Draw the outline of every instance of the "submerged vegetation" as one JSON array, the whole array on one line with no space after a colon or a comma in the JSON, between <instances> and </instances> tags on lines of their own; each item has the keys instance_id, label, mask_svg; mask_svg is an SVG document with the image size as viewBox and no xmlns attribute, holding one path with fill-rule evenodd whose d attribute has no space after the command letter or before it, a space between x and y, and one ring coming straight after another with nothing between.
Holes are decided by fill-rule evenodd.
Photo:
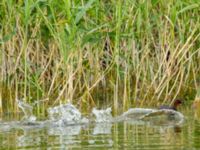
<instances>
[{"instance_id":1,"label":"submerged vegetation","mask_svg":"<svg viewBox=\"0 0 200 150\"><path fill-rule=\"evenodd\" d=\"M59 1L47 0L1 0L0 5L0 74L0 111L18 111L16 99L24 99L29 103L37 105L37 112L45 112L47 107L61 103L71 102L83 109L89 109L100 104L105 104L113 106L115 113L119 107L125 110L129 107L155 105L159 103L172 103L176 97L182 97L185 99L190 99L194 98L199 85L200 77L200 0L171 0L167 1L155 0L119 0L115 1L109 0L63 0Z\"/></svg>"}]
</instances>

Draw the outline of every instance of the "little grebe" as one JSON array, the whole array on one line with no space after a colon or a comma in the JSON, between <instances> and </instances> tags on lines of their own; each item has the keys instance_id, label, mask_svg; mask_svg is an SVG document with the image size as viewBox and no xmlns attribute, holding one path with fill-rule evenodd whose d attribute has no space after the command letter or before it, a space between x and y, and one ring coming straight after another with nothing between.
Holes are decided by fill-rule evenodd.
<instances>
[{"instance_id":1,"label":"little grebe","mask_svg":"<svg viewBox=\"0 0 200 150\"><path fill-rule=\"evenodd\" d=\"M177 111L178 106L182 104L183 103L182 100L178 99L176 99L173 104L172 106L160 106L159 109L171 109Z\"/></svg>"}]
</instances>

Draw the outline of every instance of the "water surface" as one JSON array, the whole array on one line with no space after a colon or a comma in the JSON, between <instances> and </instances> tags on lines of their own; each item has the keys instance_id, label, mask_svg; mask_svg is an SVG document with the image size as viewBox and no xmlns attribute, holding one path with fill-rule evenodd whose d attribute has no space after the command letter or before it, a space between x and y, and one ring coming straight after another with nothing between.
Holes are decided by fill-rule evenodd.
<instances>
[{"instance_id":1,"label":"water surface","mask_svg":"<svg viewBox=\"0 0 200 150\"><path fill-rule=\"evenodd\" d=\"M0 145L1 149L148 149L146 150L164 149L168 150L173 149L200 149L200 122L194 119L192 113L194 113L187 110L181 110L185 117L184 122L180 125L153 124L149 122L144 123L139 121L125 120L117 122L92 122L80 124L44 126L36 125L24 124L22 125L18 122L14 121L10 121L3 119L0 123ZM13 123L13 127L11 127ZM16 128L16 124L18 125Z\"/></svg>"}]
</instances>

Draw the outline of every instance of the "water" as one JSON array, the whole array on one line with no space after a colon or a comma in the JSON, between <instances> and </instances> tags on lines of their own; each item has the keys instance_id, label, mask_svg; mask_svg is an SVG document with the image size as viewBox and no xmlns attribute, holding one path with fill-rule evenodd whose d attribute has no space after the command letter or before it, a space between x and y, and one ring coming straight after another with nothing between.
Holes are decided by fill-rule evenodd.
<instances>
[{"instance_id":1,"label":"water","mask_svg":"<svg viewBox=\"0 0 200 150\"><path fill-rule=\"evenodd\" d=\"M0 149L103 149L154 149L164 149L168 150L173 149L200 149L200 121L194 119L191 110L182 110L184 115L180 113L168 110L160 111L153 109L131 109L116 117L111 116L111 107L104 110L99 110L94 108L89 117L83 116L78 109L71 104L68 104L49 108L48 112L49 117L42 121L37 121L37 118L32 113L32 107L27 106L20 100L19 105L24 112L24 116L22 120L14 121L10 121L0 120Z\"/></svg>"}]
</instances>

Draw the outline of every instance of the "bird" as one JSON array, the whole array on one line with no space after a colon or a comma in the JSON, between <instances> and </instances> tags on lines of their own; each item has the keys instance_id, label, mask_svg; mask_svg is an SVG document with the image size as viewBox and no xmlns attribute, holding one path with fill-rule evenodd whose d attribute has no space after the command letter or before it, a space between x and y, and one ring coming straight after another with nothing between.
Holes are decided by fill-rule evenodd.
<instances>
[{"instance_id":1,"label":"bird","mask_svg":"<svg viewBox=\"0 0 200 150\"><path fill-rule=\"evenodd\" d=\"M165 106L160 106L159 109L168 109L172 110L177 111L178 106L182 104L184 102L180 99L176 99L173 104L172 106L168 106L164 105Z\"/></svg>"},{"instance_id":2,"label":"bird","mask_svg":"<svg viewBox=\"0 0 200 150\"><path fill-rule=\"evenodd\" d=\"M184 102L180 99L175 99L175 100L171 106L163 105L165 106L160 106L158 110L159 110L158 113L159 111L162 115L162 113L166 115L167 116L166 120L171 121L169 122L176 120L176 114L177 113L173 112L178 110L178 106L182 104Z\"/></svg>"}]
</instances>

